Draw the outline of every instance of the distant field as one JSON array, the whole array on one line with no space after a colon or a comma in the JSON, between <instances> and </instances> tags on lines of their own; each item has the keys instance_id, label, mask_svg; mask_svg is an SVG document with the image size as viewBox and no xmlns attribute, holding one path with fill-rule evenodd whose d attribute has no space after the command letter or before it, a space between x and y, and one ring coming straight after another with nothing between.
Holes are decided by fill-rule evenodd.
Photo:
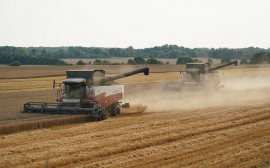
<instances>
[{"instance_id":1,"label":"distant field","mask_svg":"<svg viewBox=\"0 0 270 168\"><path fill-rule=\"evenodd\" d=\"M57 83L61 83L66 77L65 73L64 75L49 77L37 77L17 79L0 79L0 93L3 92L13 92L33 90L38 90L51 89L52 87L52 82L54 79ZM166 72L162 73L158 72L149 72L151 73L147 76L146 76L142 73L123 78L116 80L119 84L145 83L152 82L172 81L176 81L181 79L180 74L179 72ZM219 70L223 79L235 77L240 77L252 75L259 75L270 74L270 67L266 68L254 68L232 69L227 69ZM112 73L110 74L106 74L106 76L113 76L118 74L116 73Z\"/></svg>"},{"instance_id":2,"label":"distant field","mask_svg":"<svg viewBox=\"0 0 270 168\"><path fill-rule=\"evenodd\" d=\"M82 69L87 70L98 69L105 70L107 75L108 74L118 74L127 72L148 66L150 70L150 73L157 72L175 72L184 71L186 66L184 65L96 65L66 66L53 66L31 65L25 65L18 67L14 67L10 66L0 65L0 79L15 79L44 77L63 76L67 75L66 74L66 70L70 70L74 69L78 70ZM252 65L242 65L234 66L232 65L224 68L221 70L228 69L232 69L255 68L270 68L270 64L254 64Z\"/></svg>"},{"instance_id":3,"label":"distant field","mask_svg":"<svg viewBox=\"0 0 270 168\"><path fill-rule=\"evenodd\" d=\"M76 64L79 60L81 60L86 63L88 63L90 60L92 63L97 59L61 59L67 62L68 63ZM122 62L127 63L128 59L134 59L132 58L115 58L111 59L99 59L103 61L104 60L110 61L112 63L120 63ZM163 62L164 63L168 62L167 61L171 64L176 64L177 59L156 59ZM212 59L215 65L216 64L220 64L221 60L222 59ZM200 57L196 58L191 58L194 59L198 59L204 61L202 62L206 62L209 59L207 58L203 58ZM147 60L146 58L145 60Z\"/></svg>"},{"instance_id":4,"label":"distant field","mask_svg":"<svg viewBox=\"0 0 270 168\"><path fill-rule=\"evenodd\" d=\"M41 77L63 76L67 75L66 74L66 70L74 70L72 69L81 70L91 70L96 69L101 70L105 70L107 74L112 74L110 73L116 74L123 73L141 68L146 67L146 66L150 68L150 72L177 72L181 70L183 71L185 69L185 65L96 65L66 66L53 66L31 65L26 65L18 67L5 66L1 65L3 66L0 66L0 79L12 79L16 78L18 79L22 78Z\"/></svg>"}]
</instances>

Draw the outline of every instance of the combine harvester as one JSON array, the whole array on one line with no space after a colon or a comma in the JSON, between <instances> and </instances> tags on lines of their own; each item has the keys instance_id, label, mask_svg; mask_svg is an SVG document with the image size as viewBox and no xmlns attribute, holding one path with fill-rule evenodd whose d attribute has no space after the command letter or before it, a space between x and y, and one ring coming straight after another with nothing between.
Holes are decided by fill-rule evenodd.
<instances>
[{"instance_id":1,"label":"combine harvester","mask_svg":"<svg viewBox=\"0 0 270 168\"><path fill-rule=\"evenodd\" d=\"M187 63L186 66L186 71L180 71L180 76L182 72L183 74L183 78L182 82L178 83L168 83L162 88L166 91L202 91L213 92L217 92L219 91L219 87L224 87L224 85L220 85L221 79L221 73L216 72L216 70L233 64L237 67L238 62L237 61L233 61L216 67L211 68L211 64L209 63Z\"/></svg>"},{"instance_id":2,"label":"combine harvester","mask_svg":"<svg viewBox=\"0 0 270 168\"><path fill-rule=\"evenodd\" d=\"M53 83L53 88L55 88L55 84L61 88L57 90L57 103L31 102L25 103L21 111L25 113L28 112L48 113L55 114L87 114L91 116L96 120L103 120L108 118L107 112L114 116L119 116L121 112L120 105L122 105L122 108L129 108L129 103L122 104L121 100L124 96L124 85L118 85L113 81L121 78L144 72L145 76L149 74L149 67L142 68L132 71L118 75L110 77L105 77L105 71L101 70L70 70L66 71L67 77L62 83Z\"/></svg>"}]
</instances>

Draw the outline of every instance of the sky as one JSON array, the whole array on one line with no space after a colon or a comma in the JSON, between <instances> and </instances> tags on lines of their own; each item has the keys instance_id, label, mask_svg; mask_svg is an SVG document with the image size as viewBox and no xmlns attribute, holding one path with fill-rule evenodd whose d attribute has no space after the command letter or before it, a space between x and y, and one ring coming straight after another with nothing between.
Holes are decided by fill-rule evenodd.
<instances>
[{"instance_id":1,"label":"sky","mask_svg":"<svg viewBox=\"0 0 270 168\"><path fill-rule=\"evenodd\" d=\"M50 47L69 46L100 47L113 47L126 48L130 46L136 49L143 48L147 48L169 44L187 47L188 48L199 48L203 47L212 48L238 48L251 47L270 48L270 12L269 8L270 4L270 0L160 0L0 0L0 46L33 47L45 46Z\"/></svg>"}]
</instances>

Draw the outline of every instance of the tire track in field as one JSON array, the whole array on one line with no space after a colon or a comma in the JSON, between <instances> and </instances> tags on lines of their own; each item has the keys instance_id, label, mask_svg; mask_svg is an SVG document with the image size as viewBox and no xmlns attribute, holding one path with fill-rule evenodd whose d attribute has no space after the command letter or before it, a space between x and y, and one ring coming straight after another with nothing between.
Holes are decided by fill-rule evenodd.
<instances>
[{"instance_id":1,"label":"tire track in field","mask_svg":"<svg viewBox=\"0 0 270 168\"><path fill-rule=\"evenodd\" d=\"M208 119L206 118L202 118L198 119L192 119L194 120L186 119L180 120L181 124L187 124L193 122L199 122L197 121ZM122 134L111 134L113 135L106 136L102 135L104 136L96 135L97 136L93 135L92 134L91 138L98 138L96 139L92 139L96 141L97 140L114 136L118 136ZM134 127L129 128L130 127L124 126L127 127L126 130L136 131L135 130L139 131L143 129L145 125L135 125L135 129ZM155 129L157 129L156 126L160 126L159 123L156 123L152 121L150 125L152 125L152 128L149 128L148 126L148 130ZM177 122L170 122L170 125L167 121L166 124L162 123L161 127L167 126L164 128L166 128L175 124ZM82 132L78 133L77 131L76 136L78 136L84 134L93 133L91 132ZM64 136L65 138L70 137L74 137L74 135L69 133L66 134L68 135L61 135ZM30 139L26 139L25 142L27 144ZM34 139L32 137L31 140L38 141L38 139ZM209 126L207 125L201 125L198 127L205 126ZM250 114L249 116L245 116L245 118L250 117L251 117ZM232 120L227 120L229 121L224 121L222 122L227 122ZM80 143L84 143L84 141L80 141ZM57 138L54 136L50 138ZM5 146L7 146L7 144L2 144ZM49 139L42 139L45 140L51 140ZM55 133L58 134L59 134L59 132ZM103 131L102 129L101 131ZM173 129L172 131L174 131ZM38 136L37 138L39 138ZM60 138L59 136L58 138Z\"/></svg>"},{"instance_id":2,"label":"tire track in field","mask_svg":"<svg viewBox=\"0 0 270 168\"><path fill-rule=\"evenodd\" d=\"M237 142L237 144L250 141L252 138L252 141L256 141L256 142L261 138L267 135L270 137L269 134L270 133L269 128L265 128L262 130L256 130L260 133L255 133L251 134L252 136L251 138L250 136L250 132L248 136L241 135L240 138L235 133L233 136L227 137L226 136L227 140L223 141L217 145L215 145L217 140L217 139L210 141L205 145L205 143L203 147L198 147L198 150L194 150L185 152L181 152L177 153L177 151L172 154L173 153L167 153L165 157L157 159L156 157L153 157L153 161L150 162L154 167L158 165L167 164L173 162L175 162L175 160L181 160L184 156L185 160L189 158L191 159L182 166L186 166L190 165L195 162L196 164L196 156L205 155L205 154L209 154L209 151L218 151L222 149L226 146L226 147L235 146ZM138 165L143 167L144 163L140 163L140 165ZM129 166L132 167L136 167L135 165L133 166ZM196 149L196 146L192 147ZM149 164L149 160L148 158L148 162Z\"/></svg>"},{"instance_id":3,"label":"tire track in field","mask_svg":"<svg viewBox=\"0 0 270 168\"><path fill-rule=\"evenodd\" d=\"M192 137L188 134L184 134L186 135L181 135L181 137L169 137L161 140L163 141L159 142L158 143L154 141L151 143L148 142L148 143L143 144L143 146L137 146L137 148L135 149L133 145L133 147L127 149L127 148L115 150L115 151L110 154L115 154L122 153L123 149L125 151L133 150L136 150L142 148L146 148L150 146L160 145L165 144L169 142L177 141L183 139L190 137ZM205 132L201 132L197 134L199 135L205 133L222 130L232 128L243 125L244 124L248 124L260 121L266 119L264 115L263 118L258 117L254 119L253 118L248 121L244 121L240 124L228 124L227 126L223 127L217 129L207 130ZM143 141L147 141L147 138L143 137L145 138L142 138ZM100 157L100 153L96 155L96 157ZM104 157L109 154L105 154L101 157ZM82 161L86 159L81 158L83 159L78 161ZM95 156L91 156L91 158L95 158ZM72 161L78 162L76 159ZM82 151L78 151L79 153L84 152ZM168 141L168 138L172 139ZM142 144L141 143L140 140L138 143ZM171 134L171 132L167 133L170 134ZM269 116L266 117L269 118ZM111 145L110 143L109 147ZM67 164L66 161L65 164ZM59 166L58 163L57 165ZM195 135L197 135L196 133ZM76 153L75 151L74 153Z\"/></svg>"},{"instance_id":4,"label":"tire track in field","mask_svg":"<svg viewBox=\"0 0 270 168\"><path fill-rule=\"evenodd\" d=\"M148 157L147 156L141 157L135 161L131 161L126 164L114 165L109 165L112 167L155 167L181 160L183 158L188 159L189 157L191 161L187 162L184 166L192 165L192 163L197 163L201 159L196 160L195 156L197 155L199 156L203 154L207 154L210 151L214 151L212 150L218 151L226 146L226 147L231 146L235 146L235 142L238 141L238 144L239 143L243 142L247 142L251 139L256 142L260 138L267 135L269 139L269 126L268 128L264 128L264 130L258 130L255 132L253 132L253 136L257 136L255 137L257 138L249 137L251 136L249 132L247 132L246 139L242 138L240 142L239 141L239 137L235 135L239 133L235 133L226 139L230 139L224 142L220 143L217 145L213 145L218 140L216 139L207 142L208 146L200 147L203 144L199 143L197 145L198 150L189 150L186 152L180 152L174 151L180 148L174 148L173 152L171 150L164 153L163 151L163 153ZM158 150L159 146L163 146L159 148L163 149L167 147L163 145L174 146L173 143L169 142L171 143L158 145L154 147L157 151ZM89 167L87 166L98 164L96 163L92 163L85 166ZM111 158L104 158L105 162L109 162L107 160ZM193 139L198 139L198 137L193 137ZM174 147L168 147L168 149L172 149ZM128 152L130 153L134 153L137 151L131 151L133 152ZM218 138L222 140L223 136ZM199 137L205 136L203 135L199 135ZM99 165L101 165L102 161L100 161ZM185 139L186 142L190 139ZM242 137L245 135L239 135ZM194 149L197 146L193 146ZM189 149L188 145L186 148ZM182 141L180 140L179 144ZM145 150L143 149L138 149L141 150ZM258 132L260 133L255 133Z\"/></svg>"},{"instance_id":5,"label":"tire track in field","mask_svg":"<svg viewBox=\"0 0 270 168\"><path fill-rule=\"evenodd\" d=\"M238 123L238 120L247 124L252 123L246 121L246 118L254 116L252 119L260 121L259 117L263 117L264 112L258 111L253 111L259 109L259 107L242 108L238 108L234 111L235 108L227 108L226 110L215 108L208 110L206 114L204 109L196 111L188 110L191 113L185 114L184 111L179 113L175 112L169 112L169 113L160 115L156 113L142 117L133 118L129 117L115 118L111 120L104 120L108 122L83 124L85 125L60 131L49 131L45 134L46 136L41 137L39 133L31 135L30 131L30 137L22 138L23 143L27 148L27 143L36 141L37 143L49 141L61 146L55 150L65 147L60 142L71 141L78 141L78 147L85 145L91 145L90 141L99 141L103 139L111 140L112 137L118 142L124 142L128 144L132 138L126 135L130 134L129 130L132 130L135 134L134 142L141 143L143 146L131 145L127 150L125 146L119 146L112 154L119 154L128 150L135 151L140 149L136 147L141 147L142 149L147 148L151 145L154 145L160 143L160 145L167 144L169 139L170 142L174 142L170 134L177 142L177 137L173 136L177 134L181 135L185 140L185 136L189 138L192 135L186 134L180 134L184 131L188 131L204 127L211 128L210 126L214 124L216 120L222 119L220 124L226 122L224 129L229 129L230 127L234 127L235 123L231 123L234 118ZM69 152L71 153L64 156L73 156L76 163L79 158L73 155L77 152L87 154L92 157L100 157L99 155L106 158L106 152L104 157L101 152L96 155L89 155L86 150L91 148L86 147L83 151L74 149ZM27 152L33 152L40 155L40 150L52 150L54 146L42 147L38 150L31 150L31 145L25 153L27 156ZM115 145L113 142L105 144L104 141L104 146L96 145L95 149L104 148L108 148ZM35 158L37 160L28 163L39 162L39 160L46 159L46 154L43 153L42 155ZM17 146L20 152L22 142L14 142L10 143ZM19 138L24 133L16 135L16 134L8 136L7 137ZM150 139L158 139L160 138L162 142L156 142ZM106 133L106 130L109 136L102 136L101 132ZM87 139L84 135L89 137L93 136L93 139ZM194 125L194 122L198 122L198 126ZM110 133L111 129L116 132ZM55 137L58 140L52 141ZM240 113L236 115L232 115L235 113ZM91 129L85 129L86 126ZM182 138L179 135L178 140ZM247 113L247 115L243 115L243 113ZM115 134L118 130L119 134ZM196 136L200 136L199 132ZM164 138L160 136L168 136ZM8 141L13 139L5 139ZM10 145L10 149L14 147ZM186 128L181 126L186 125ZM257 115L261 115L260 116L256 118ZM207 131L213 131L212 129ZM26 136L29 133L25 133Z\"/></svg>"}]
</instances>

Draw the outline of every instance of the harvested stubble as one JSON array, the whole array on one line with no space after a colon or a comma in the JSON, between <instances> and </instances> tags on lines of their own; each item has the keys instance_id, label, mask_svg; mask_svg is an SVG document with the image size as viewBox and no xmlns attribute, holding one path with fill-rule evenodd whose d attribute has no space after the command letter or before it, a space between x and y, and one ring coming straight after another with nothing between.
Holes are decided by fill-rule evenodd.
<instances>
[{"instance_id":1,"label":"harvested stubble","mask_svg":"<svg viewBox=\"0 0 270 168\"><path fill-rule=\"evenodd\" d=\"M63 125L70 124L82 123L84 122L93 121L89 116L85 115L81 115L79 116L72 116L53 119L48 120L48 119L41 120L28 122L17 123L2 125L0 127L0 134L7 134L24 131L36 129L48 128L50 127Z\"/></svg>"},{"instance_id":2,"label":"harvested stubble","mask_svg":"<svg viewBox=\"0 0 270 168\"><path fill-rule=\"evenodd\" d=\"M228 87L218 95L204 96L182 96L178 93L169 95L159 91L155 96L146 93L154 87L153 83L145 84L133 84L130 90L134 91L130 95L125 91L127 98L138 98L142 101L146 102L150 111L147 113L123 115L119 117L113 117L101 122L90 122L70 127L44 129L28 131L7 135L0 135L0 166L5 167L42 167L47 166L56 167L173 167L251 167L255 165L264 164L262 154L265 161L270 161L270 104L269 85L265 85L264 88L254 88L254 78L245 81L240 90ZM40 90L36 91L0 93L0 98L6 102L0 102L2 108L1 117L6 115L7 121L16 118L16 122L20 120L17 110L29 99L45 101L52 99L52 94L56 90ZM39 125L35 123L30 127L44 127L44 123ZM54 124L48 118L47 126ZM64 124L64 118L57 118L63 121L58 124ZM232 70L230 75L240 71ZM172 111L172 105L179 108ZM29 128L28 123L22 127ZM255 80L261 82L268 80ZM30 119L36 120L36 116ZM136 91L138 95L132 94ZM13 101L18 104L9 103ZM16 127L11 130L18 130Z\"/></svg>"},{"instance_id":3,"label":"harvested stubble","mask_svg":"<svg viewBox=\"0 0 270 168\"><path fill-rule=\"evenodd\" d=\"M23 104L30 101L51 102L52 98L56 98L56 90L49 89L52 87L52 80L56 80L56 82L61 82L61 80L65 79L65 76L61 76L59 77L30 78L28 79L4 79L0 80L0 87L3 91L0 95L1 100L0 104L1 106L1 110L0 115L2 120L0 120L0 127L5 126L2 130L4 132L15 132L7 130L18 130L18 129L13 128L9 129L6 125L14 125L14 121L17 124L22 125L23 128L19 130L25 130L35 128L37 126L25 127L22 123L28 122L33 123L36 117L40 117L34 122L38 122L41 120L53 118L52 117L33 114L34 115L20 114L19 111ZM176 80L180 81L178 72L169 72L165 73L152 73L148 76L142 75L144 74L139 74L118 80L116 81L120 84L127 84L133 83L135 87L130 88L124 93L128 97L133 97L134 92L141 91L140 88L136 88L136 83L143 82L147 83L150 82L155 82ZM222 70L221 73L226 75L223 76L226 78L237 75L240 76L246 75L252 73L264 74L269 72L270 68L257 68L253 69L249 68L250 69L234 69ZM138 110L129 110L123 109L128 113L133 113L136 111L144 111L145 107ZM144 97L144 93L143 89L139 97ZM27 121L23 120L26 118L33 118L33 120ZM162 87L160 87L155 90L162 90ZM149 87L150 90L153 87L152 84ZM116 74L108 74L108 76L114 75ZM25 91L24 90L30 90L29 89L34 91ZM60 116L59 120L62 120ZM20 91L24 91L25 92L18 92ZM125 86L126 89L128 85ZM147 86L147 84L144 85Z\"/></svg>"},{"instance_id":4,"label":"harvested stubble","mask_svg":"<svg viewBox=\"0 0 270 168\"><path fill-rule=\"evenodd\" d=\"M262 147L266 160L270 160L270 120L269 95L263 94L265 90L257 90L255 101L251 98L245 98L245 103L238 101L231 103L229 107L226 104L192 110L181 110L164 113L152 113L148 115L141 114L141 117L123 116L119 118L114 117L104 121L100 122L80 124L75 127L52 130L47 129L2 136L0 147L0 156L2 156L0 162L1 166L16 167L23 164L26 167L43 167L47 162L50 167L150 167L185 167L249 167L261 163L261 153L260 148ZM243 92L239 92L236 99L242 97ZM260 99L260 104L256 103ZM20 137L20 141L16 140Z\"/></svg>"}]
</instances>

